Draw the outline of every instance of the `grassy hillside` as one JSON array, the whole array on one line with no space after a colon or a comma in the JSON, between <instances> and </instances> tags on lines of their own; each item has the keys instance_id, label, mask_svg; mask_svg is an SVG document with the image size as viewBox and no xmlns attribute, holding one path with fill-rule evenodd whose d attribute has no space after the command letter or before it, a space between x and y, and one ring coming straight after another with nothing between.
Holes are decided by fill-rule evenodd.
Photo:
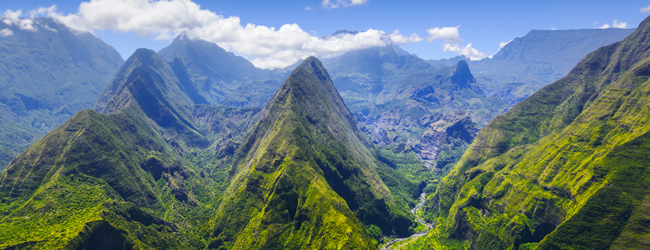
<instances>
[{"instance_id":1,"label":"grassy hillside","mask_svg":"<svg viewBox=\"0 0 650 250\"><path fill-rule=\"evenodd\" d=\"M331 81L327 72L318 60L312 57L305 60L289 77L267 105L261 120L249 134L235 157L230 175L232 180L219 211L213 221L212 242L209 247L229 249L281 249L285 248L296 249L322 248L331 249L375 249L375 243L366 232L366 227L373 225L387 234L406 235L412 223L409 218L407 205L402 197L392 194L378 173L380 169L367 148L367 143Z\"/></svg>"},{"instance_id":2,"label":"grassy hillside","mask_svg":"<svg viewBox=\"0 0 650 250\"><path fill-rule=\"evenodd\" d=\"M239 143L248 126L254 123L259 109L239 109L196 105L174 69L154 52L149 50L138 50L126 63L102 95L95 107L104 114L85 109L20 154L0 177L0 239L0 248L27 248L48 249L67 248L94 249L100 247L134 249L195 249L206 248L202 235L206 223L216 212L226 185L229 163L234 153L228 148Z\"/></svg>"},{"instance_id":3,"label":"grassy hillside","mask_svg":"<svg viewBox=\"0 0 650 250\"><path fill-rule=\"evenodd\" d=\"M650 34L650 20L645 20L638 29L623 41L599 49L588 55L564 78L542 89L504 114L497 117L484 128L449 175L443 179L435 194L428 197L427 217L437 223L437 227L425 237L412 244L412 248L429 247L447 243L479 249L508 248L571 249L646 248L647 243L648 199L648 189L647 148L650 115L647 101L650 85L650 44L647 39Z\"/></svg>"}]
</instances>

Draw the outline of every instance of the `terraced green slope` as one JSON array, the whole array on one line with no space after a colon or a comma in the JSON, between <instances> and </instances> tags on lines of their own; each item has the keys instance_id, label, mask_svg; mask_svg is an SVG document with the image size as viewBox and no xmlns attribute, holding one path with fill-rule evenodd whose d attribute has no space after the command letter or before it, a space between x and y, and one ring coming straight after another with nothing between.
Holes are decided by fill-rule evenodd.
<instances>
[{"instance_id":1,"label":"terraced green slope","mask_svg":"<svg viewBox=\"0 0 650 250\"><path fill-rule=\"evenodd\" d=\"M409 246L415 248L442 246L470 247L474 249L597 249L637 249L649 247L650 219L650 159L648 154L650 126L650 21L646 19L637 30L624 40L597 50L587 56L564 78L544 88L518 104L505 114L497 117L484 128L451 173L443 179L436 193L429 197L427 215L437 223L438 228Z\"/></svg>"},{"instance_id":2,"label":"terraced green slope","mask_svg":"<svg viewBox=\"0 0 650 250\"><path fill-rule=\"evenodd\" d=\"M380 170L366 146L366 142L324 68L316 58L311 57L305 60L287 79L267 105L261 120L248 135L242 146L237 152L229 175L232 180L217 214L212 221L213 226L211 248L230 249L372 249L376 246L366 232L365 226L376 225L385 233L407 234L411 222L408 218L408 207L391 193L378 174Z\"/></svg>"},{"instance_id":3,"label":"terraced green slope","mask_svg":"<svg viewBox=\"0 0 650 250\"><path fill-rule=\"evenodd\" d=\"M15 248L56 249L60 248L91 249L102 247L125 249L198 249L206 247L200 236L205 224L216 211L225 187L228 165L233 153L228 150L227 144L236 144L248 125L252 123L259 109L239 109L194 105L190 92L179 78L177 72L152 50L137 50L122 68L96 104L96 109L104 113L88 110L81 111L63 125L47 135L14 159L0 179L0 249Z\"/></svg>"}]
</instances>

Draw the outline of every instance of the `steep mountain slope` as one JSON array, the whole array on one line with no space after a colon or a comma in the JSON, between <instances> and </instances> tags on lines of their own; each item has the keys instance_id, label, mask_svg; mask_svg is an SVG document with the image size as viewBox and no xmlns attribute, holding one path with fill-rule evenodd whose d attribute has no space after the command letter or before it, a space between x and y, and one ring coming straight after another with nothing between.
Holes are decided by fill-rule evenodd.
<instances>
[{"instance_id":1,"label":"steep mountain slope","mask_svg":"<svg viewBox=\"0 0 650 250\"><path fill-rule=\"evenodd\" d=\"M363 225L377 225L383 232L408 233L407 228L412 224L408 218L408 207L399 204L399 198L393 195L377 173L379 169L366 145L364 138L333 84L326 70L316 58L310 57L302 62L287 79L267 105L260 122L249 133L241 148L237 151L230 175L232 180L217 214L212 221L214 227L210 247L230 249L310 249L314 248L335 249L370 249L375 248Z\"/></svg>"},{"instance_id":2,"label":"steep mountain slope","mask_svg":"<svg viewBox=\"0 0 650 250\"><path fill-rule=\"evenodd\" d=\"M452 172L442 180L436 193L429 197L428 212L430 218L436 217L437 227L427 237L416 242L412 247L429 247L449 243L449 239L462 240L475 249L536 247L540 249L632 249L648 248L648 223L650 219L648 206L650 198L648 160L650 109L648 105L650 84L650 20L646 18L631 35L622 41L599 49L588 55L564 78L544 88L495 119L483 129Z\"/></svg>"},{"instance_id":3,"label":"steep mountain slope","mask_svg":"<svg viewBox=\"0 0 650 250\"><path fill-rule=\"evenodd\" d=\"M15 156L48 132L59 126L79 110L92 107L97 97L123 62L118 52L89 33L74 34L67 28L47 18L33 19L35 30L23 30L16 26L0 22L0 29L12 30L12 35L0 37L0 97L0 170L4 168Z\"/></svg>"},{"instance_id":4,"label":"steep mountain slope","mask_svg":"<svg viewBox=\"0 0 650 250\"><path fill-rule=\"evenodd\" d=\"M131 56L117 74L114 80L103 92L95 107L97 111L83 110L15 158L0 177L0 235L0 248L96 248L100 246L110 248L197 249L206 247L200 237L202 226L215 212L225 185L228 162L233 153L227 150L227 144L236 144L248 125L252 124L259 109L237 109L196 105L192 97L193 90L186 86L177 71L153 51L140 49Z\"/></svg>"},{"instance_id":5,"label":"steep mountain slope","mask_svg":"<svg viewBox=\"0 0 650 250\"><path fill-rule=\"evenodd\" d=\"M198 94L204 98L209 104L216 105L221 104L229 95L233 91L247 83L254 86L251 82L264 80L273 78L274 74L269 70L264 70L257 68L248 60L225 50L214 43L198 39L190 39L184 34L180 34L169 46L160 50L159 54L167 61L178 65L178 67L186 68L189 80L197 90ZM277 88L270 91L269 93L273 93ZM254 104L259 105L256 101Z\"/></svg>"}]
</instances>

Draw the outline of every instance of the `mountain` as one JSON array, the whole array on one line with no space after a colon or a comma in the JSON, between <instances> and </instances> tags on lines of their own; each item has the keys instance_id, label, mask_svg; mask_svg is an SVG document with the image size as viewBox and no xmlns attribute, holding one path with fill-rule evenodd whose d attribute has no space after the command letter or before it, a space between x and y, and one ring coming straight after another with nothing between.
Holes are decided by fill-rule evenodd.
<instances>
[{"instance_id":1,"label":"mountain","mask_svg":"<svg viewBox=\"0 0 650 250\"><path fill-rule=\"evenodd\" d=\"M140 49L133 54L120 69L96 102L94 110L82 110L61 126L45 136L14 159L0 177L0 243L0 248L39 248L43 249L66 248L81 249L114 248L195 249L204 248L201 229L216 210L226 185L226 177L233 154L232 148L239 144L247 128L254 123L260 110L255 108L239 109L198 104L194 101L196 92L186 81L186 72L179 71L152 50Z\"/></svg>"},{"instance_id":2,"label":"mountain","mask_svg":"<svg viewBox=\"0 0 650 250\"><path fill-rule=\"evenodd\" d=\"M241 92L236 90L244 86L255 86L259 83L264 83L263 80L274 78L274 73L269 70L264 70L257 68L248 60L225 50L214 43L198 39L189 39L186 34L180 34L169 46L160 50L159 54L174 67L183 68L188 74L189 82L196 88L198 95L205 99L207 104L218 105L228 99L230 104L238 104L242 106L261 105L258 107L263 107L259 101L253 101L253 104L236 102L242 99L247 100L245 96L233 94ZM270 91L262 89L268 93L273 93L275 90Z\"/></svg>"},{"instance_id":3,"label":"mountain","mask_svg":"<svg viewBox=\"0 0 650 250\"><path fill-rule=\"evenodd\" d=\"M17 155L48 132L56 128L78 111L92 106L98 96L124 61L117 51L89 33L78 33L70 31L67 27L47 18L32 19L34 30L24 30L0 21L0 29L9 29L12 35L0 36L0 107L0 172Z\"/></svg>"},{"instance_id":4,"label":"mountain","mask_svg":"<svg viewBox=\"0 0 650 250\"><path fill-rule=\"evenodd\" d=\"M395 48L398 46L388 46L384 47L375 47L351 51L340 56L328 59L324 61L324 65L332 72L332 78L343 99L350 109L355 113L367 114L372 108L379 94L386 89L391 89L399 85L402 79L414 74L428 72L434 72L436 69L417 57L409 55L401 55Z\"/></svg>"},{"instance_id":5,"label":"mountain","mask_svg":"<svg viewBox=\"0 0 650 250\"><path fill-rule=\"evenodd\" d=\"M359 126L375 144L390 149L379 153L383 158L395 160L406 156L420 160L419 164L395 164L395 169L413 181L432 181L443 176L460 157L475 135L477 129L485 125L491 119L504 111L508 106L498 98L488 97L477 83L466 61L462 60L452 65L436 69L423 60L407 53L400 53L397 46L388 46L352 51L338 57L328 59L324 63L332 72L332 78L344 101L356 117ZM462 121L463 125L458 127L466 130L446 136L444 140L434 139L445 125L456 122L452 120ZM471 135L471 138L459 138L460 134ZM400 152L400 157L389 152ZM437 164L439 156L445 158Z\"/></svg>"},{"instance_id":6,"label":"mountain","mask_svg":"<svg viewBox=\"0 0 650 250\"><path fill-rule=\"evenodd\" d=\"M543 88L527 99L520 102L507 112L491 121L479 134L452 171L440 183L435 194L428 197L426 208L428 218L437 222L436 229L410 246L420 248L454 244L475 249L509 248L518 249L648 249L649 227L650 173L648 168L650 141L650 115L648 107L650 80L650 19L645 19L631 35L621 41L594 51L581 60L567 76L556 82Z\"/></svg>"},{"instance_id":7,"label":"mountain","mask_svg":"<svg viewBox=\"0 0 650 250\"><path fill-rule=\"evenodd\" d=\"M425 61L430 64L436 68L442 68L451 66L456 64L461 61L470 61L470 58L468 58L462 55L447 59L441 59L435 60L431 59Z\"/></svg>"},{"instance_id":8,"label":"mountain","mask_svg":"<svg viewBox=\"0 0 650 250\"><path fill-rule=\"evenodd\" d=\"M567 75L572 68L583 58L596 49L622 40L632 33L634 29L613 29L551 30L532 30L523 37L515 38L502 48L492 57L477 61L471 61L463 56L447 59L426 61L435 67L448 66L458 61L463 60L469 61L470 68L476 78L477 82L489 96L500 97L511 106L524 99L543 87Z\"/></svg>"},{"instance_id":9,"label":"mountain","mask_svg":"<svg viewBox=\"0 0 650 250\"><path fill-rule=\"evenodd\" d=\"M408 208L399 196L393 194L377 172L384 171L374 159L363 134L357 127L354 119L343 102L323 65L313 56L303 61L289 76L266 106L260 121L248 134L235 156L232 169L229 173L230 183L218 212L211 222L213 226L211 248L242 249L301 249L305 248L346 249L373 249L376 245L366 232L366 226L378 227L384 232L406 235L411 224L408 214Z\"/></svg>"}]
</instances>

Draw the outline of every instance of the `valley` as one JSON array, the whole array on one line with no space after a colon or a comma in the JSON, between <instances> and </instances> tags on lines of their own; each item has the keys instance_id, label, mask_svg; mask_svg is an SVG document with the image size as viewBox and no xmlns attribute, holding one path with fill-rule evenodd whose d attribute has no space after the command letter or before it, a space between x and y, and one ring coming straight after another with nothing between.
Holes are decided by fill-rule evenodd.
<instances>
[{"instance_id":1,"label":"valley","mask_svg":"<svg viewBox=\"0 0 650 250\"><path fill-rule=\"evenodd\" d=\"M240 32L217 44L207 30L169 28L185 19L170 21L158 40L169 41L157 51L138 47L124 61L117 50L103 41L105 34L71 25L80 16L59 16L42 8L19 18L9 9L0 22L0 142L0 249L497 249L650 249L650 17L632 28L560 30L533 30L502 45L492 56L463 53L449 59L427 60L407 51L409 42L423 38L375 30L359 31L339 30L327 36L316 36L290 24L276 30L250 24L240 27L222 20L235 21L209 11L195 15ZM445 50L462 42L431 27L428 43L440 39ZM343 50L343 45L377 33L381 42ZM294 54L287 52L293 39L275 37L287 33L306 37ZM255 46L239 41L253 30L264 33ZM140 4L194 4L174 1L145 1ZM80 4L79 13L101 1L97 1ZM301 53L304 49L316 52L325 43L328 52ZM269 50L268 39L283 45ZM339 2L328 10L350 7Z\"/></svg>"}]
</instances>

